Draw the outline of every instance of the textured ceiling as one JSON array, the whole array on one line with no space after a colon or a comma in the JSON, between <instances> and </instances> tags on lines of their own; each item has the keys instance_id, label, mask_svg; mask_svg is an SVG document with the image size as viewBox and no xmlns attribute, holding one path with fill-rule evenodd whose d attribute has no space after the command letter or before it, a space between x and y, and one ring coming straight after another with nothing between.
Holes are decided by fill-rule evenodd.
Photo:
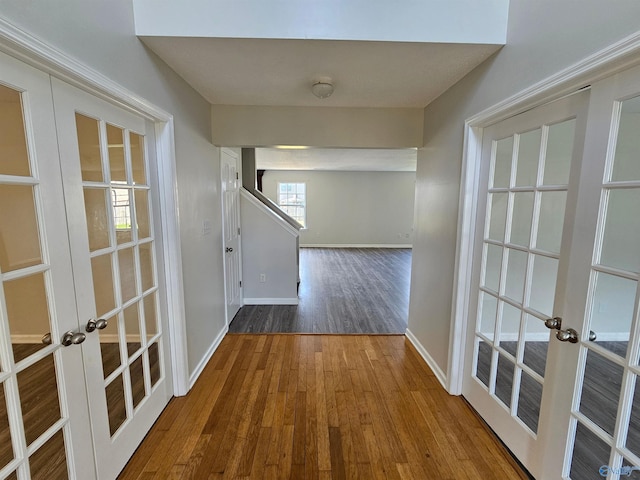
<instances>
[{"instance_id":1,"label":"textured ceiling","mask_svg":"<svg viewBox=\"0 0 640 480\"><path fill-rule=\"evenodd\" d=\"M160 37L141 37L141 40L212 104L355 107L424 107L501 47L499 45L309 40ZM332 77L336 90L331 97L321 100L311 95L310 86L319 75Z\"/></svg>"}]
</instances>

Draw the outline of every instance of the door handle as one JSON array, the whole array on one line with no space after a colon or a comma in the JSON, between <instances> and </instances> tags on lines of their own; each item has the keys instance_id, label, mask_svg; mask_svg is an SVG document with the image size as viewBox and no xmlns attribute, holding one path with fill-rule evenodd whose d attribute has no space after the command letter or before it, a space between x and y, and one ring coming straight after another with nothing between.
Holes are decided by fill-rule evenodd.
<instances>
[{"instance_id":1,"label":"door handle","mask_svg":"<svg viewBox=\"0 0 640 480\"><path fill-rule=\"evenodd\" d=\"M552 318L547 318L544 323L547 328L552 329L560 330L561 329L562 319L561 317L554 317Z\"/></svg>"},{"instance_id":2,"label":"door handle","mask_svg":"<svg viewBox=\"0 0 640 480\"><path fill-rule=\"evenodd\" d=\"M96 320L90 319L92 320L89 320L85 328L86 332L92 332L96 330L96 329L101 330L106 328L108 324L108 321L104 319L100 319Z\"/></svg>"},{"instance_id":3,"label":"door handle","mask_svg":"<svg viewBox=\"0 0 640 480\"><path fill-rule=\"evenodd\" d=\"M233 252L233 248L231 247L226 247L225 250L226 253L230 253Z\"/></svg>"},{"instance_id":4,"label":"door handle","mask_svg":"<svg viewBox=\"0 0 640 480\"><path fill-rule=\"evenodd\" d=\"M52 337L50 332L49 332L42 336L41 342L46 345L50 345L52 342Z\"/></svg>"},{"instance_id":5,"label":"door handle","mask_svg":"<svg viewBox=\"0 0 640 480\"><path fill-rule=\"evenodd\" d=\"M87 337L84 333L80 332L69 331L63 335L61 342L63 346L69 346L73 344L77 345L83 343Z\"/></svg>"},{"instance_id":6,"label":"door handle","mask_svg":"<svg viewBox=\"0 0 640 480\"><path fill-rule=\"evenodd\" d=\"M578 343L579 337L577 331L571 328L564 330L560 330L556 333L556 337L559 341L563 342Z\"/></svg>"}]
</instances>

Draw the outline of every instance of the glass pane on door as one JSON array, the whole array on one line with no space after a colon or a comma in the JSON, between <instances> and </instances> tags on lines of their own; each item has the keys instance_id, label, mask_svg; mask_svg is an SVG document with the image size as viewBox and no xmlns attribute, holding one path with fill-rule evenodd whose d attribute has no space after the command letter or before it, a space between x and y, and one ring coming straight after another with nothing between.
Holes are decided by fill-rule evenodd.
<instances>
[{"instance_id":1,"label":"glass pane on door","mask_svg":"<svg viewBox=\"0 0 640 480\"><path fill-rule=\"evenodd\" d=\"M108 433L112 436L123 429L136 413L136 409L149 394L147 385L153 385L157 369L158 343L152 343L160 333L156 301L157 289L153 231L147 163L144 136L96 117L91 120L90 135L100 143L94 153L99 155L100 166L93 165L93 169L104 173L102 179L85 180L83 186L93 281L93 292L97 317L107 321L105 328L99 331L100 346L107 411ZM77 141L79 146L88 142L84 137L88 128L77 124Z\"/></svg>"},{"instance_id":2,"label":"glass pane on door","mask_svg":"<svg viewBox=\"0 0 640 480\"><path fill-rule=\"evenodd\" d=\"M600 209L586 304L585 328L589 333L581 344L581 366L578 377L579 405L572 413L576 437L572 446L573 458L569 459L572 478L579 479L583 473L602 467L609 473L625 478L622 468L636 476L635 468L640 467L640 398L637 379L640 372L638 361L640 345L633 345L639 334L640 295L638 286L640 278L640 179L639 170L640 148L638 127L640 96L619 103L612 131L618 135L614 140L615 152L609 152L600 194Z\"/></svg>"},{"instance_id":3,"label":"glass pane on door","mask_svg":"<svg viewBox=\"0 0 640 480\"><path fill-rule=\"evenodd\" d=\"M508 409L521 426L535 434L538 427L550 331L544 326L544 319L552 316L556 289L570 168L573 151L575 119L546 125L493 142L490 179L487 199L480 299L476 333L478 340L475 344L476 366L475 376L487 389L494 399Z\"/></svg>"},{"instance_id":4,"label":"glass pane on door","mask_svg":"<svg viewBox=\"0 0 640 480\"><path fill-rule=\"evenodd\" d=\"M21 478L68 478L67 452L69 448L69 409L72 379L63 379L62 371L64 363L59 336L70 327L77 327L77 317L60 313L69 311L67 304L74 304L72 278L63 272L68 253L68 242L62 195L59 189L59 167L56 144L43 128L50 119L49 127L54 131L53 112L39 102L40 95L50 95L50 85L46 74L36 78L20 69L19 80L33 86L23 92L0 84L0 218L0 348L4 353L0 368L0 470L13 462L8 478L17 478L17 471L23 472ZM4 83L7 75L15 75L19 68L0 54L0 75ZM32 118L37 115L39 122L35 128Z\"/></svg>"}]
</instances>

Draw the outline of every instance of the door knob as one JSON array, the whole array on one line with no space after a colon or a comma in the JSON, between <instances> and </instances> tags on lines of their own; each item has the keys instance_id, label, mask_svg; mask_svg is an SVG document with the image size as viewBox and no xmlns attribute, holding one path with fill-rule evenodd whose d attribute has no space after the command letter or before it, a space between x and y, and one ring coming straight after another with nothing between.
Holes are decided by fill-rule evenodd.
<instances>
[{"instance_id":1,"label":"door knob","mask_svg":"<svg viewBox=\"0 0 640 480\"><path fill-rule=\"evenodd\" d=\"M554 318L549 318L545 320L545 326L550 329L555 329L559 330L561 329L562 319L561 317L552 317Z\"/></svg>"},{"instance_id":2,"label":"door knob","mask_svg":"<svg viewBox=\"0 0 640 480\"><path fill-rule=\"evenodd\" d=\"M81 332L77 332L69 331L63 335L61 342L63 346L69 346L73 344L77 345L82 343L86 340L86 335Z\"/></svg>"},{"instance_id":3,"label":"door knob","mask_svg":"<svg viewBox=\"0 0 640 480\"><path fill-rule=\"evenodd\" d=\"M108 321L104 319L100 319L96 320L90 319L92 320L89 320L85 328L87 332L92 332L96 330L96 329L101 330L106 328L108 324Z\"/></svg>"},{"instance_id":4,"label":"door knob","mask_svg":"<svg viewBox=\"0 0 640 480\"><path fill-rule=\"evenodd\" d=\"M560 341L564 342L577 343L579 339L577 331L571 328L564 330L559 330L556 335L556 338Z\"/></svg>"},{"instance_id":5,"label":"door knob","mask_svg":"<svg viewBox=\"0 0 640 480\"><path fill-rule=\"evenodd\" d=\"M41 338L41 342L46 345L50 345L52 342L52 337L50 332L48 332Z\"/></svg>"},{"instance_id":6,"label":"door knob","mask_svg":"<svg viewBox=\"0 0 640 480\"><path fill-rule=\"evenodd\" d=\"M228 253L233 252L233 248L231 247L227 247L224 251Z\"/></svg>"}]
</instances>

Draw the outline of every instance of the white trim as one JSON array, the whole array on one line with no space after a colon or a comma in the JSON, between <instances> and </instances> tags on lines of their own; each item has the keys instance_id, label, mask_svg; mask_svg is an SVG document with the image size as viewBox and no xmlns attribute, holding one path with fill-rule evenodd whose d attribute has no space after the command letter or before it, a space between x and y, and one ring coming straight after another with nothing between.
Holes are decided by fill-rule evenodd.
<instances>
[{"instance_id":1,"label":"white trim","mask_svg":"<svg viewBox=\"0 0 640 480\"><path fill-rule=\"evenodd\" d=\"M185 314L180 237L177 210L176 179L173 116L93 69L10 23L0 17L0 50L9 54L53 76L120 107L143 116L155 122L159 179L159 192L161 208L162 232L167 288L168 320L174 396L185 395L188 390L188 373Z\"/></svg>"},{"instance_id":2,"label":"white trim","mask_svg":"<svg viewBox=\"0 0 640 480\"><path fill-rule=\"evenodd\" d=\"M244 298L244 305L299 305L299 298Z\"/></svg>"},{"instance_id":3,"label":"white trim","mask_svg":"<svg viewBox=\"0 0 640 480\"><path fill-rule=\"evenodd\" d=\"M527 333L523 339L526 342L548 342L550 339L550 335L549 330L545 332ZM510 333L501 333L498 337L499 342L513 342L518 341L521 337L519 332L512 332Z\"/></svg>"},{"instance_id":4,"label":"white trim","mask_svg":"<svg viewBox=\"0 0 640 480\"><path fill-rule=\"evenodd\" d=\"M174 396L184 396L189 390L188 381L189 375L185 304L179 219L175 146L174 141L174 124L172 116L166 123L156 122L156 133L159 186L160 214L162 224L164 267L166 275L168 322Z\"/></svg>"},{"instance_id":5,"label":"white trim","mask_svg":"<svg viewBox=\"0 0 640 480\"><path fill-rule=\"evenodd\" d=\"M168 121L172 116L164 110L115 82L104 75L74 58L44 42L31 34L26 32L0 17L0 42L2 51L8 53L22 61L77 87L128 110L143 115L149 119L157 121Z\"/></svg>"},{"instance_id":6,"label":"white trim","mask_svg":"<svg viewBox=\"0 0 640 480\"><path fill-rule=\"evenodd\" d=\"M196 366L189 379L189 390L191 390L199 377L210 360L224 338L229 329L226 324L216 337L213 342L213 343L207 351L197 366Z\"/></svg>"},{"instance_id":7,"label":"white trim","mask_svg":"<svg viewBox=\"0 0 640 480\"><path fill-rule=\"evenodd\" d=\"M407 328L405 332L406 337L416 349L432 371L444 389L447 390L446 378L445 374L428 352L413 333Z\"/></svg>"},{"instance_id":8,"label":"white trim","mask_svg":"<svg viewBox=\"0 0 640 480\"><path fill-rule=\"evenodd\" d=\"M12 344L38 344L42 342L43 334L11 334L10 338Z\"/></svg>"},{"instance_id":9,"label":"white trim","mask_svg":"<svg viewBox=\"0 0 640 480\"><path fill-rule=\"evenodd\" d=\"M294 236L299 237L299 231L293 227L274 211L265 205L247 190L241 186L240 191L241 196L248 201L257 208L266 214L267 217L280 226L289 233Z\"/></svg>"},{"instance_id":10,"label":"white trim","mask_svg":"<svg viewBox=\"0 0 640 480\"><path fill-rule=\"evenodd\" d=\"M624 341L631 341L629 332L595 332L597 336L596 342L600 342L617 341L615 342Z\"/></svg>"},{"instance_id":11,"label":"white trim","mask_svg":"<svg viewBox=\"0 0 640 480\"><path fill-rule=\"evenodd\" d=\"M412 244L301 244L300 247L303 248L394 248L403 249L412 248Z\"/></svg>"},{"instance_id":12,"label":"white trim","mask_svg":"<svg viewBox=\"0 0 640 480\"><path fill-rule=\"evenodd\" d=\"M456 266L452 304L452 309L448 366L448 391L452 394L461 394L464 377L464 362L468 323L468 308L475 229L475 215L482 137L482 128L567 95L587 86L598 80L640 63L640 30L631 35L540 81L510 97L468 118L465 123L464 142L461 175L461 185L456 252Z\"/></svg>"},{"instance_id":13,"label":"white trim","mask_svg":"<svg viewBox=\"0 0 640 480\"><path fill-rule=\"evenodd\" d=\"M546 78L500 102L468 118L466 123L472 126L487 126L569 94L596 81L640 63L638 56L640 49L640 30Z\"/></svg>"},{"instance_id":14,"label":"white trim","mask_svg":"<svg viewBox=\"0 0 640 480\"><path fill-rule=\"evenodd\" d=\"M461 182L458 217L458 233L454 274L454 294L452 298L452 318L450 330L450 345L447 369L447 391L453 395L461 395L464 377L465 346L468 312L468 306L473 266L473 248L475 241L475 222L478 187L478 180L481 163L482 128L470 128L467 123L465 127L463 151L466 152L461 171Z\"/></svg>"}]
</instances>

